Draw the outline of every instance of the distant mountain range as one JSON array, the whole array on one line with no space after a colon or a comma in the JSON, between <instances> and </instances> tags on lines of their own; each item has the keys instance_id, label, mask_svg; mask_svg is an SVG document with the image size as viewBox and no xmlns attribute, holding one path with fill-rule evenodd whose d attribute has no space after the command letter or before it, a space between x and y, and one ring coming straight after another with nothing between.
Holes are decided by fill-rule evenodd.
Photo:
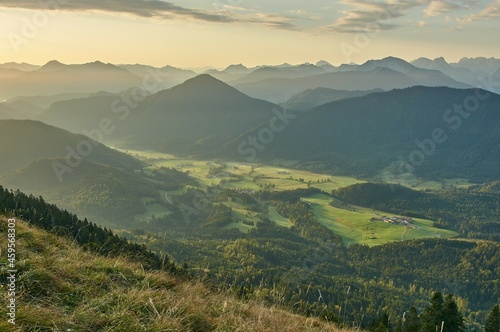
<instances>
[{"instance_id":1,"label":"distant mountain range","mask_svg":"<svg viewBox=\"0 0 500 332\"><path fill-rule=\"evenodd\" d=\"M88 93L104 90L117 92L142 83L141 78L131 73L126 70L113 65L96 62L79 65L66 65L56 61L51 61L40 68L32 71L24 72L17 76L0 80L0 99L7 99L18 96L46 95L73 92Z\"/></svg>"},{"instance_id":2,"label":"distant mountain range","mask_svg":"<svg viewBox=\"0 0 500 332\"><path fill-rule=\"evenodd\" d=\"M498 178L499 152L499 95L493 94L481 102L469 85L485 73L478 70L492 70L488 79L493 82L500 81L500 69L493 70L498 63L496 59L464 59L456 64L449 64L443 59L417 59L412 64L397 58L389 57L381 60L372 60L360 65L349 64L335 67L323 61L316 64L271 66L248 68L240 64L216 72L239 83L236 88L207 74L195 76L174 87L156 92L145 92L135 87L116 92L79 92L30 97L16 97L0 104L0 118L26 118L35 119L77 133L83 133L108 144L131 149L146 149L188 155L242 159L249 157L238 148L246 142L253 145L258 158L271 159L276 157L297 160L304 166L332 170L358 176L372 176L403 158L408 159L412 152L420 147L417 143L432 137L434 129L444 129L447 141L438 145L413 172L423 177L471 177ZM42 67L23 73L23 79L45 75L57 85L62 83L50 75L76 76L81 73L117 74L135 78L156 68L142 65L114 65L97 62L81 65L65 65L53 60ZM161 68L173 78L170 82L196 74L191 71L166 66ZM454 105L474 106L478 101L481 111L469 112ZM56 158L62 156L54 153L35 158ZM266 140L264 147L250 140ZM281 119L286 128L277 127L276 121ZM270 126L280 129L269 134ZM265 100L281 101L280 105ZM18 159L24 166L29 162ZM477 91L481 96L487 92Z\"/></svg>"},{"instance_id":3,"label":"distant mountain range","mask_svg":"<svg viewBox=\"0 0 500 332\"><path fill-rule=\"evenodd\" d=\"M382 89L387 90L418 85L427 86L445 86L459 88L470 88L471 85L457 81L447 76L438 70L434 70L418 68L403 60L391 57L380 60L371 60L361 65L347 65L341 66L331 73L326 73L297 78L286 78L278 77L268 78L258 81L240 83L235 85L239 90L253 97L271 101L277 103L281 103L296 94L308 89L325 88L344 90L365 90Z\"/></svg>"},{"instance_id":4,"label":"distant mountain range","mask_svg":"<svg viewBox=\"0 0 500 332\"><path fill-rule=\"evenodd\" d=\"M55 103L43 113L40 119L48 123L76 132L98 128L103 118L113 119L115 130L105 137L106 141L130 148L143 148L180 153L197 153L216 152L222 145L235 139L242 133L252 129L273 117L273 110L281 107L268 102L251 98L222 82L208 75L203 74L171 89L162 91L146 98L140 103L131 106L117 96L107 96L91 97Z\"/></svg>"},{"instance_id":5,"label":"distant mountain range","mask_svg":"<svg viewBox=\"0 0 500 332\"><path fill-rule=\"evenodd\" d=\"M448 63L442 58L430 59L422 58L409 62L393 57L388 57L380 60L371 60L361 65L345 64L336 67L325 61L320 61L315 64L308 63L296 65L285 64L277 65L267 65L250 68L240 64L231 65L222 70L210 69L203 72L235 87L248 95L276 103L282 103L296 94L308 89L327 88L342 90L369 90L381 88L387 90L417 85L432 86L443 86L463 88L478 86L481 82L480 77L485 78L500 69L500 60L492 58L463 58L457 63ZM84 93L89 94L101 91L116 92L143 85L149 80L150 93L173 87L202 73L170 66L158 67L139 64L106 64L99 61L84 64L67 65L54 60L40 66L23 63L10 63L0 64L0 99L9 99L22 96L54 95L64 93ZM488 86L480 87L499 93L500 88ZM366 82L353 72L365 72Z\"/></svg>"},{"instance_id":6,"label":"distant mountain range","mask_svg":"<svg viewBox=\"0 0 500 332\"><path fill-rule=\"evenodd\" d=\"M309 110L321 105L343 99L364 96L376 92L382 92L385 90L379 89L360 91L355 91L337 90L325 88L318 88L306 90L292 97L284 103L281 104L284 108L292 110Z\"/></svg>"},{"instance_id":7,"label":"distant mountain range","mask_svg":"<svg viewBox=\"0 0 500 332\"><path fill-rule=\"evenodd\" d=\"M500 172L500 96L483 90L421 87L413 87L386 92L373 93L363 97L345 99L320 106L295 118L259 155L271 158L281 158L302 161L304 165L333 170L346 174L358 176L374 176L379 171L398 161L407 165L398 172L413 172L421 177L449 178L456 177L497 179ZM257 136L264 126L243 136ZM487 96L482 101L476 96ZM231 149L238 149L235 143Z\"/></svg>"}]
</instances>

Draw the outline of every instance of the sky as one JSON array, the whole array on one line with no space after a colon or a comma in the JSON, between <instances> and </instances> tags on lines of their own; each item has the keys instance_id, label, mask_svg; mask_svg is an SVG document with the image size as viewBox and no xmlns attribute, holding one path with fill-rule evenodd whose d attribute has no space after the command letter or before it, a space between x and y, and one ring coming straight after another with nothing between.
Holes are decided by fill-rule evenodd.
<instances>
[{"instance_id":1,"label":"sky","mask_svg":"<svg viewBox=\"0 0 500 332\"><path fill-rule=\"evenodd\" d=\"M500 57L500 0L392 0L380 1L358 0L288 0L284 1L246 0L182 0L163 1L157 0L0 0L0 63L15 61L40 64L56 59L64 63L84 63L98 60L117 64L138 63L160 66L169 65L186 68L219 67L241 63L247 66L288 63L294 64L324 60L336 65L353 62L357 63L389 56L396 56L409 61L421 57L435 58L442 56L449 62L455 62L464 57Z\"/></svg>"}]
</instances>

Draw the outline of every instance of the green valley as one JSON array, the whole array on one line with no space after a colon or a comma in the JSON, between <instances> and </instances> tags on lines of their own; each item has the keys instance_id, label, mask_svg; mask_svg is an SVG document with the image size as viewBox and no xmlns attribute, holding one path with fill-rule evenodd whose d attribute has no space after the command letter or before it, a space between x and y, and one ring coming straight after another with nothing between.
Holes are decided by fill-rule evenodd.
<instances>
[{"instance_id":1,"label":"green valley","mask_svg":"<svg viewBox=\"0 0 500 332\"><path fill-rule=\"evenodd\" d=\"M323 193L303 197L303 201L309 204L315 212L318 221L331 230L342 237L345 245L354 244L380 245L388 242L424 238L441 237L446 238L458 236L456 232L434 227L434 221L427 219L415 218L413 223L408 227L387 224L382 222L369 222L374 214L389 215L388 211L376 211L372 209L348 204L332 198L329 193L333 190L344 188L359 183L366 183L366 180L359 180L349 177L315 173L311 171L291 168L282 161L271 164L245 163L217 160L194 160L156 152L121 150L150 164L149 168L165 167L177 169L196 179L201 187L216 186L222 189L229 189L252 193L263 190L276 192L299 189L316 188ZM257 213L243 203L226 202L225 204L232 208L235 220L247 221L247 224L239 222L229 224L225 228L236 228L244 232L249 231L258 222ZM277 213L274 207L270 206L266 216L280 226L291 227L289 221ZM178 191L167 192L167 195L178 195Z\"/></svg>"}]
</instances>

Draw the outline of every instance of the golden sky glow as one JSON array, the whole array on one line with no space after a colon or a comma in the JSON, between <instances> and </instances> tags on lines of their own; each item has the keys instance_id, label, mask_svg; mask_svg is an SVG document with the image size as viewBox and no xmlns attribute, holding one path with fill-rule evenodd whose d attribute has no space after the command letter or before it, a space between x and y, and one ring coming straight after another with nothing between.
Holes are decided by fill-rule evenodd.
<instances>
[{"instance_id":1,"label":"golden sky glow","mask_svg":"<svg viewBox=\"0 0 500 332\"><path fill-rule=\"evenodd\" d=\"M496 2L476 3L473 9L449 2L415 0L412 4L389 11L394 16L373 21L373 16L362 12L385 10L381 2L374 6L360 0L339 1L336 6L327 6L331 1L312 1L308 4L302 1L290 1L288 5L262 5L251 7L252 1L186 1L182 6L160 1L151 1L157 4L148 9L134 7L133 1L103 1L93 7L87 4L95 1L75 0L63 0L57 10L41 10L34 1L0 1L0 63L13 61L41 64L53 59L66 63L82 63L96 60L115 63L141 63L163 66L168 64L179 67L226 66L233 63L249 65L315 62L323 59L337 65L350 62L361 62L390 55L412 60L422 56L432 58L443 56L451 63L463 57L500 57L500 44L497 40L500 17L490 5ZM116 3L130 4L130 8L120 8ZM373 30L365 30L369 23ZM64 2L74 6L66 8Z\"/></svg>"}]
</instances>

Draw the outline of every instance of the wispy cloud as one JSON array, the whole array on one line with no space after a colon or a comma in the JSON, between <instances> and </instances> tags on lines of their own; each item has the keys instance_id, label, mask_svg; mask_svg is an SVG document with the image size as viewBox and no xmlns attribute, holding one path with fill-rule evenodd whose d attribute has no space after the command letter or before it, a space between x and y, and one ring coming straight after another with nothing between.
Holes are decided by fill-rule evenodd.
<instances>
[{"instance_id":1,"label":"wispy cloud","mask_svg":"<svg viewBox=\"0 0 500 332\"><path fill-rule=\"evenodd\" d=\"M424 7L423 13L427 16L438 16L462 9L467 9L471 3L477 3L477 0L462 0L463 6L449 1L451 0L387 0L379 2L371 2L367 0L340 0L341 5L342 4L353 8L341 11L342 16L335 21L335 23L324 28L324 30L345 33L371 32L375 30L392 30L404 26L397 23L395 19L408 15L411 9L419 7ZM483 16L490 15L498 15L498 8L495 14L494 8L489 8ZM420 22L418 26L424 26ZM494 0L498 3L500 0Z\"/></svg>"},{"instance_id":2,"label":"wispy cloud","mask_svg":"<svg viewBox=\"0 0 500 332\"><path fill-rule=\"evenodd\" d=\"M58 0L57 6L53 5L46 9L52 10L69 11L75 12L82 11L101 11L109 13L127 14L139 17L162 19L168 20L175 19L191 19L201 21L219 23L249 23L260 24L272 28L292 30L295 28L290 18L281 15L263 14L256 17L255 15L243 15L228 11L208 11L183 7L170 2L154 0ZM0 0L0 7L34 10L41 10L40 0Z\"/></svg>"},{"instance_id":3,"label":"wispy cloud","mask_svg":"<svg viewBox=\"0 0 500 332\"><path fill-rule=\"evenodd\" d=\"M469 23L473 21L482 20L499 19L500 17L500 0L494 0L478 13L467 16L460 19L459 18L459 22L464 23Z\"/></svg>"},{"instance_id":4,"label":"wispy cloud","mask_svg":"<svg viewBox=\"0 0 500 332\"><path fill-rule=\"evenodd\" d=\"M391 30L399 27L399 25L391 22L393 19L404 16L404 11L413 7L422 5L425 0L399 0L388 2L371 2L364 0L341 0L342 4L354 7L354 9L342 11L343 16L333 24L325 28L327 30L346 33L369 32L375 28L379 30Z\"/></svg>"},{"instance_id":5,"label":"wispy cloud","mask_svg":"<svg viewBox=\"0 0 500 332\"><path fill-rule=\"evenodd\" d=\"M425 10L424 8L424 14L427 16L438 16L440 15L449 13L453 11L461 8L461 7L455 4L446 1L440 0L435 0L430 2L430 3Z\"/></svg>"}]
</instances>

